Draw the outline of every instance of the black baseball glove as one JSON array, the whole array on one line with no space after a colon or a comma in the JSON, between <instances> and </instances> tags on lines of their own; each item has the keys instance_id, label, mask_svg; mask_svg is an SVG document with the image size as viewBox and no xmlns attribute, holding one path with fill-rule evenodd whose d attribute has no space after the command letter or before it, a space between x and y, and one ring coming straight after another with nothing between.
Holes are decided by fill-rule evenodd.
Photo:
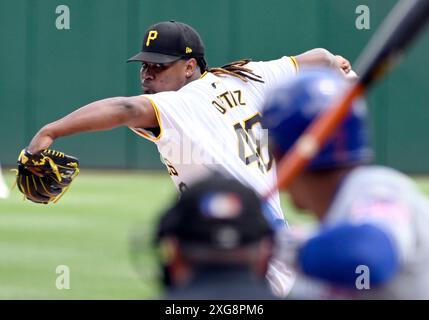
<instances>
[{"instance_id":1,"label":"black baseball glove","mask_svg":"<svg viewBox=\"0 0 429 320\"><path fill-rule=\"evenodd\" d=\"M37 203L43 203L45 204L58 201L70 185L79 172L79 161L74 157L66 155L64 153L48 149L34 154L25 149L21 151L18 160L18 167L16 181L17 186L27 199Z\"/></svg>"}]
</instances>

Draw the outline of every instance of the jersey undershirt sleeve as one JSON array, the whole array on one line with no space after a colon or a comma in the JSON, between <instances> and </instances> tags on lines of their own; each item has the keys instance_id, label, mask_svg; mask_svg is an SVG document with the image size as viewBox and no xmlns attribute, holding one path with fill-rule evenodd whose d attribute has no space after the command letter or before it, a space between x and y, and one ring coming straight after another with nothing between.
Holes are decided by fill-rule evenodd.
<instances>
[{"instance_id":1,"label":"jersey undershirt sleeve","mask_svg":"<svg viewBox=\"0 0 429 320\"><path fill-rule=\"evenodd\" d=\"M159 126L159 131L157 135L155 135L147 129L141 128L131 128L131 130L153 142L155 142L171 134L171 130L176 130L185 124L190 122L188 120L190 114L194 113L194 111L188 104L184 103L185 95L178 92L169 91L150 95L145 95L149 100L154 110Z\"/></svg>"}]
</instances>

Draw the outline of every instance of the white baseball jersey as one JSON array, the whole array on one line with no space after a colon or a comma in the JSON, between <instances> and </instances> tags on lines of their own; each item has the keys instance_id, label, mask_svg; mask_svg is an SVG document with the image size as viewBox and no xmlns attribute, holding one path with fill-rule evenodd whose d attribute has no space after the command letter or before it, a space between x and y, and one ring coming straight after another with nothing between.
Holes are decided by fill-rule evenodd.
<instances>
[{"instance_id":1,"label":"white baseball jersey","mask_svg":"<svg viewBox=\"0 0 429 320\"><path fill-rule=\"evenodd\" d=\"M261 126L261 113L266 96L276 84L288 77L294 76L297 70L296 61L289 56L277 60L262 62L251 62L245 66L261 77L264 83L249 80L245 82L234 76L206 73L198 80L192 82L174 92L163 92L145 96L149 98L155 110L160 128L158 136L144 129L131 128L138 134L154 142L158 149L171 177L179 191L183 191L193 181L201 178L214 171L219 171L235 178L244 184L252 188L260 195L265 195L276 180L276 170L267 148L267 136ZM284 219L277 192L268 201L269 210L276 219Z\"/></svg>"},{"instance_id":2,"label":"white baseball jersey","mask_svg":"<svg viewBox=\"0 0 429 320\"><path fill-rule=\"evenodd\" d=\"M374 299L429 299L429 202L411 179L395 170L379 166L363 166L355 169L345 178L325 218L325 226L333 226L345 222L356 224L370 223L382 228L395 244L400 260L400 270L388 284L379 288L360 289L355 296L356 290L350 297L355 298ZM330 298L330 292L341 298L342 293L322 284L311 286L308 279L298 277L294 291L298 292L306 286L311 295L317 292L316 297Z\"/></svg>"}]
</instances>

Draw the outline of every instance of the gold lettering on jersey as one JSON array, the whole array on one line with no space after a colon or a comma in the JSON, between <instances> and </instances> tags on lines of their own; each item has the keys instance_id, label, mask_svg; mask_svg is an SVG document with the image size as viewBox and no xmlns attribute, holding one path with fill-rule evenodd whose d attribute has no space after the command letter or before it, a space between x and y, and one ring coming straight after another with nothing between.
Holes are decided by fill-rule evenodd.
<instances>
[{"instance_id":1,"label":"gold lettering on jersey","mask_svg":"<svg viewBox=\"0 0 429 320\"><path fill-rule=\"evenodd\" d=\"M212 103L217 109L219 111L223 114L227 113L226 112L226 109L218 102L215 100L213 101L212 102Z\"/></svg>"},{"instance_id":2,"label":"gold lettering on jersey","mask_svg":"<svg viewBox=\"0 0 429 320\"><path fill-rule=\"evenodd\" d=\"M235 105L230 101L231 95L232 97L231 92L227 91L217 97L221 100L221 101L226 102L230 108L233 108Z\"/></svg>"},{"instance_id":3,"label":"gold lettering on jersey","mask_svg":"<svg viewBox=\"0 0 429 320\"><path fill-rule=\"evenodd\" d=\"M237 101L234 96L234 92L232 92L231 97L235 106L238 105Z\"/></svg>"},{"instance_id":4,"label":"gold lettering on jersey","mask_svg":"<svg viewBox=\"0 0 429 320\"><path fill-rule=\"evenodd\" d=\"M238 101L238 104L241 105L245 105L247 104L243 101L242 100L242 94L241 90L237 90L232 93L236 96L236 97Z\"/></svg>"},{"instance_id":5,"label":"gold lettering on jersey","mask_svg":"<svg viewBox=\"0 0 429 320\"><path fill-rule=\"evenodd\" d=\"M241 90L236 90L234 91L227 91L219 95L217 100L212 101L213 106L215 106L217 110L224 114L226 113L227 109L231 109L237 106L242 106L247 104L243 101L242 93Z\"/></svg>"},{"instance_id":6,"label":"gold lettering on jersey","mask_svg":"<svg viewBox=\"0 0 429 320\"><path fill-rule=\"evenodd\" d=\"M171 176L175 175L173 176L178 176L178 173L176 169L175 168L168 159L164 158L163 157L163 161L167 168L168 172L169 175Z\"/></svg>"}]
</instances>

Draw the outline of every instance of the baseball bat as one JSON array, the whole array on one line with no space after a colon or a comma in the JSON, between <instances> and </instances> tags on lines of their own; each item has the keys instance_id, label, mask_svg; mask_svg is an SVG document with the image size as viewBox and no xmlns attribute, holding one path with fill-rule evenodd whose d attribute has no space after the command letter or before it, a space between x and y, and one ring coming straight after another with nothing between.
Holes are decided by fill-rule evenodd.
<instances>
[{"instance_id":1,"label":"baseball bat","mask_svg":"<svg viewBox=\"0 0 429 320\"><path fill-rule=\"evenodd\" d=\"M403 0L397 3L363 51L356 62L356 73L360 76L343 95L329 108L318 116L299 138L278 164L278 181L267 195L267 197L280 188L287 188L293 180L305 167L323 146L325 142L347 115L351 106L352 101L365 93L380 77L388 72L395 64L404 51L423 28L429 19L429 0Z\"/></svg>"}]
</instances>

